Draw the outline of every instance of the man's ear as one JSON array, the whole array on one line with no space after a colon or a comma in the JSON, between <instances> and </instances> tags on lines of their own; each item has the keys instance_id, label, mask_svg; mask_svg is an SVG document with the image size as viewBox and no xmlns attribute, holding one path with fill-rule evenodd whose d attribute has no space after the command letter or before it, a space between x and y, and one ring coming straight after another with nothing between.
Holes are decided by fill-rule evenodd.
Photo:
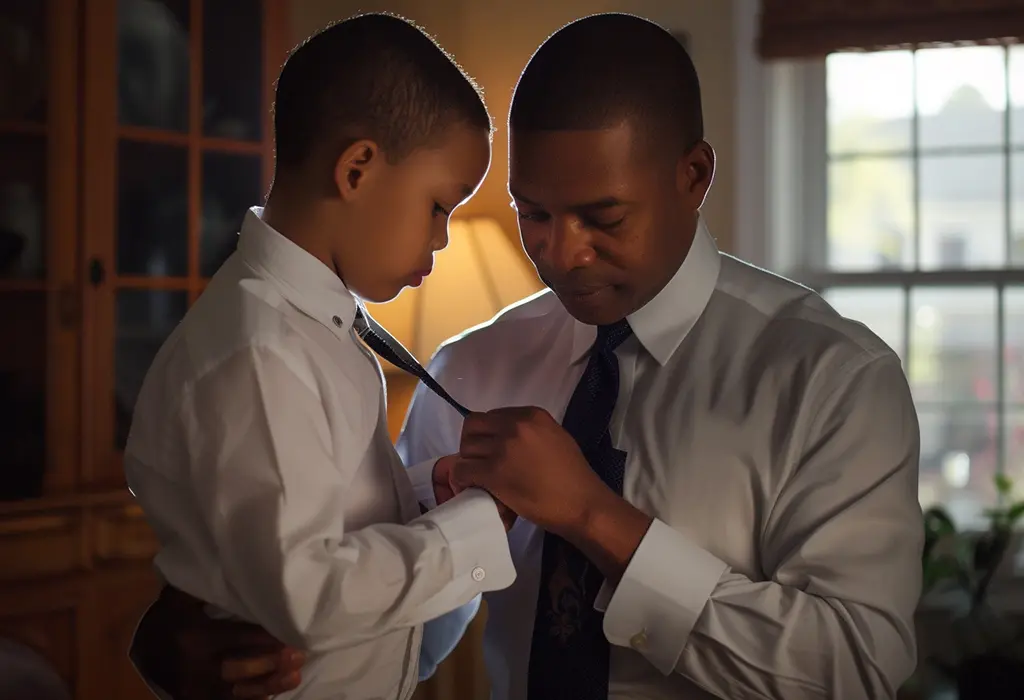
<instances>
[{"instance_id":1,"label":"man's ear","mask_svg":"<svg viewBox=\"0 0 1024 700\"><path fill-rule=\"evenodd\" d=\"M696 202L696 208L702 205L714 178L716 158L714 150L707 142L702 140L678 161L676 175L677 190L686 197Z\"/></svg>"},{"instance_id":2,"label":"man's ear","mask_svg":"<svg viewBox=\"0 0 1024 700\"><path fill-rule=\"evenodd\" d=\"M358 197L368 178L382 165L384 158L379 146L373 141L367 139L363 139L355 142L345 149L336 162L333 173L335 186L339 197L343 200L349 200Z\"/></svg>"}]
</instances>

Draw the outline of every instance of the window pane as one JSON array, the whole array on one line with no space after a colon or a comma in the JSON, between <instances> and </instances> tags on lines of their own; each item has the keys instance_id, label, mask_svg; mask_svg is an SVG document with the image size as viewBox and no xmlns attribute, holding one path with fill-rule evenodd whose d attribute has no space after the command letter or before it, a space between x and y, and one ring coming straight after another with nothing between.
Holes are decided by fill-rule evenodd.
<instances>
[{"instance_id":1,"label":"window pane","mask_svg":"<svg viewBox=\"0 0 1024 700\"><path fill-rule=\"evenodd\" d=\"M45 276L46 237L45 212L47 143L45 137L30 135L0 134L0 151L3 155L3 166L0 170L0 278L17 277L41 278Z\"/></svg>"},{"instance_id":2,"label":"window pane","mask_svg":"<svg viewBox=\"0 0 1024 700\"><path fill-rule=\"evenodd\" d=\"M974 46L925 49L916 52L916 95L919 114L919 145L921 149L980 146L1000 146L1003 142L1003 120L1006 103L1006 78L1004 49L999 46Z\"/></svg>"},{"instance_id":3,"label":"window pane","mask_svg":"<svg viewBox=\"0 0 1024 700\"><path fill-rule=\"evenodd\" d=\"M3 448L4 477L0 482L0 501L34 498L42 495L47 442L46 428L47 368L48 343L47 337L48 296L46 292L22 292L2 291L0 295L0 316L3 320L5 337L17 341L0 343L0 444Z\"/></svg>"},{"instance_id":4,"label":"window pane","mask_svg":"<svg viewBox=\"0 0 1024 700\"><path fill-rule=\"evenodd\" d=\"M841 53L829 55L826 60L828 131L828 154L896 151L908 151L911 146L913 103L913 54L907 50L870 53Z\"/></svg>"},{"instance_id":5,"label":"window pane","mask_svg":"<svg viewBox=\"0 0 1024 700\"><path fill-rule=\"evenodd\" d=\"M871 288L833 288L825 291L823 296L841 315L865 324L902 358L904 353L905 312L904 293L903 289Z\"/></svg>"},{"instance_id":6,"label":"window pane","mask_svg":"<svg viewBox=\"0 0 1024 700\"><path fill-rule=\"evenodd\" d=\"M920 243L921 265L922 269L957 269L985 267L1002 267L1005 263L1005 204L1003 155L991 155L922 157L920 161Z\"/></svg>"},{"instance_id":7,"label":"window pane","mask_svg":"<svg viewBox=\"0 0 1024 700\"><path fill-rule=\"evenodd\" d=\"M0 43L4 48L2 52L0 77L0 121L15 121L42 122L46 120L46 105L48 81L46 41L46 16L48 3L38 0L34 2L17 2L9 0L0 4Z\"/></svg>"},{"instance_id":8,"label":"window pane","mask_svg":"<svg viewBox=\"0 0 1024 700\"><path fill-rule=\"evenodd\" d=\"M121 450L125 445L136 401L144 378L159 348L185 314L187 307L187 293L181 292L136 290L125 289L117 291L115 314L116 334L115 343L115 384L116 446Z\"/></svg>"},{"instance_id":9,"label":"window pane","mask_svg":"<svg viewBox=\"0 0 1024 700\"><path fill-rule=\"evenodd\" d=\"M923 508L938 504L945 505L959 524L970 525L981 522L982 509L995 505L995 493L993 480L997 470L997 415L994 410L949 407L941 410L918 410L921 433L921 456L919 496Z\"/></svg>"},{"instance_id":10,"label":"window pane","mask_svg":"<svg viewBox=\"0 0 1024 700\"><path fill-rule=\"evenodd\" d=\"M996 401L996 296L994 288L920 288L911 291L911 331L907 366L911 385L918 406L923 408L945 403L989 403Z\"/></svg>"},{"instance_id":11,"label":"window pane","mask_svg":"<svg viewBox=\"0 0 1024 700\"><path fill-rule=\"evenodd\" d=\"M186 132L188 128L189 100L189 0L118 0L118 47L119 53L118 80L119 118L121 124Z\"/></svg>"},{"instance_id":12,"label":"window pane","mask_svg":"<svg viewBox=\"0 0 1024 700\"><path fill-rule=\"evenodd\" d=\"M1024 499L1024 410L1014 410L1007 413L1004 418L1006 429L1004 473L1014 482L1014 498L1019 499Z\"/></svg>"},{"instance_id":13,"label":"window pane","mask_svg":"<svg viewBox=\"0 0 1024 700\"><path fill-rule=\"evenodd\" d=\"M121 275L165 276L184 277L188 275L188 212L187 189L188 177L187 150L182 147L122 141L119 151L118 188L117 272Z\"/></svg>"},{"instance_id":14,"label":"window pane","mask_svg":"<svg viewBox=\"0 0 1024 700\"><path fill-rule=\"evenodd\" d=\"M1010 410L1018 410L1024 413L1024 287L1008 287L1004 293L1004 374L1004 398Z\"/></svg>"},{"instance_id":15,"label":"window pane","mask_svg":"<svg viewBox=\"0 0 1024 700\"><path fill-rule=\"evenodd\" d=\"M226 154L209 152L203 155L203 200L201 258L201 274L207 277L212 276L224 261L234 252L241 223L248 208L259 204L262 200L262 159L258 156Z\"/></svg>"},{"instance_id":16,"label":"window pane","mask_svg":"<svg viewBox=\"0 0 1024 700\"><path fill-rule=\"evenodd\" d=\"M1024 153L1013 153L1010 157L1010 188L1011 192L1010 211L1011 219L1009 247L1009 255L1010 263L1016 266L1024 266Z\"/></svg>"},{"instance_id":17,"label":"window pane","mask_svg":"<svg viewBox=\"0 0 1024 700\"><path fill-rule=\"evenodd\" d=\"M1010 140L1013 145L1024 145L1024 46L1015 44L1009 48L1009 94L1010 116Z\"/></svg>"},{"instance_id":18,"label":"window pane","mask_svg":"<svg viewBox=\"0 0 1024 700\"><path fill-rule=\"evenodd\" d=\"M828 266L835 270L871 270L908 268L913 266L913 172L911 160L904 158L865 157L833 162L828 167Z\"/></svg>"},{"instance_id":19,"label":"window pane","mask_svg":"<svg viewBox=\"0 0 1024 700\"><path fill-rule=\"evenodd\" d=\"M264 111L262 107L263 77L262 2L247 1L244 11L239 11L237 0L203 0L203 131L205 136L257 141L261 138Z\"/></svg>"}]
</instances>

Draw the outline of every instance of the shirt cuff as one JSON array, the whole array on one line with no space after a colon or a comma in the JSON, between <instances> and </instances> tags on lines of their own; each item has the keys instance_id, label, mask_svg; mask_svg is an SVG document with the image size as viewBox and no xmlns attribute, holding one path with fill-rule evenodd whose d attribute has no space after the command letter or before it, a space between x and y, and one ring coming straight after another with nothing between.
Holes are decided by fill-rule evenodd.
<instances>
[{"instance_id":1,"label":"shirt cuff","mask_svg":"<svg viewBox=\"0 0 1024 700\"><path fill-rule=\"evenodd\" d=\"M471 487L420 518L434 523L447 541L452 558L453 580L465 579L476 593L505 589L515 581L516 573L512 562L506 531L493 498L485 490Z\"/></svg>"},{"instance_id":2,"label":"shirt cuff","mask_svg":"<svg viewBox=\"0 0 1024 700\"><path fill-rule=\"evenodd\" d=\"M417 500L428 509L434 509L437 505L433 487L433 468L439 458L433 458L418 463L408 468L407 473L412 485Z\"/></svg>"},{"instance_id":3,"label":"shirt cuff","mask_svg":"<svg viewBox=\"0 0 1024 700\"><path fill-rule=\"evenodd\" d=\"M697 545L682 533L655 519L636 551L622 578L613 592L608 586L601 590L595 603L595 609L605 607L604 632L610 644L633 648L666 676L673 672L686 645L690 634L706 603L729 566Z\"/></svg>"}]
</instances>

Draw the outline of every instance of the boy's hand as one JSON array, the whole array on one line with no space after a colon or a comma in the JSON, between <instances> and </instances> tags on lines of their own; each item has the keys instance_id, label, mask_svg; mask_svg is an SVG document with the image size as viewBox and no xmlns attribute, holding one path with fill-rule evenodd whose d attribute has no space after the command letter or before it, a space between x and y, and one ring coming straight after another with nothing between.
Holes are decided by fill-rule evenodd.
<instances>
[{"instance_id":1,"label":"boy's hand","mask_svg":"<svg viewBox=\"0 0 1024 700\"><path fill-rule=\"evenodd\" d=\"M459 460L459 455L448 455L437 460L434 466L432 480L436 502L439 506L452 498L464 489L458 486L451 478L452 468ZM495 502L506 531L510 530L518 518L518 514L513 511L495 497Z\"/></svg>"},{"instance_id":2,"label":"boy's hand","mask_svg":"<svg viewBox=\"0 0 1024 700\"><path fill-rule=\"evenodd\" d=\"M203 603L168 585L140 622L133 648L135 661L145 675L178 700L227 700L231 698L267 699L274 695L296 688L301 683L301 668L306 658L301 652L287 647L256 625L232 621L211 619L203 612Z\"/></svg>"}]
</instances>

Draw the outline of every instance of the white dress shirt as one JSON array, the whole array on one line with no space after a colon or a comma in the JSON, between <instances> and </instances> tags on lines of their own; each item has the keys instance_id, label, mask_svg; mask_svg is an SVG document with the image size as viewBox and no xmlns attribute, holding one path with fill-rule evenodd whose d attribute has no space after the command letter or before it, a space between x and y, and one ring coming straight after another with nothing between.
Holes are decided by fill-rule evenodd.
<instances>
[{"instance_id":1,"label":"white dress shirt","mask_svg":"<svg viewBox=\"0 0 1024 700\"><path fill-rule=\"evenodd\" d=\"M358 304L334 272L264 223L255 209L246 216L238 247L157 354L140 393L124 458L128 482L161 543L154 565L166 581L210 604L220 613L258 623L282 641L312 651L300 688L284 697L306 700L387 700L408 698L416 687L422 623L469 602L481 593L510 585L515 576L503 526L491 496L475 489L422 517L408 474L389 440L380 366L351 330Z\"/></svg>"},{"instance_id":2,"label":"white dress shirt","mask_svg":"<svg viewBox=\"0 0 1024 700\"><path fill-rule=\"evenodd\" d=\"M734 700L890 699L915 666L913 614L919 596L923 531L917 495L919 431L909 389L896 354L864 326L841 317L813 291L720 253L702 224L684 264L656 298L628 318L636 336L617 349L622 383L611 429L615 446L627 453L623 497L654 519L617 588L601 590L595 607L606 610L603 627L611 645L610 698L678 700L718 697ZM494 321L446 344L433 359L430 370L457 400L476 412L511 405L539 405L560 420L584 368L596 330L572 319L553 294L547 291L501 313ZM510 588L489 594L484 649L495 700L526 700L530 645L539 584L543 531L521 519L509 535L518 578ZM408 463L452 452L459 446L461 419L421 387L416 391L399 448ZM420 497L430 498L428 467L412 467Z\"/></svg>"}]
</instances>

